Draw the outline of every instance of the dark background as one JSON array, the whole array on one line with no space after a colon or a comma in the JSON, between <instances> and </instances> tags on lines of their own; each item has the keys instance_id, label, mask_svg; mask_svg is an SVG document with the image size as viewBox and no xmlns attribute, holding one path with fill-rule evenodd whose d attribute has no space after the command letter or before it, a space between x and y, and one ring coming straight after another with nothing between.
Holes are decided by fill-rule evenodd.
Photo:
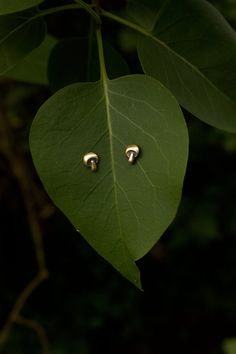
<instances>
[{"instance_id":1,"label":"dark background","mask_svg":"<svg viewBox=\"0 0 236 354\"><path fill-rule=\"evenodd\" d=\"M222 343L225 338L236 336L236 136L222 132L206 125L185 112L190 136L190 155L181 204L176 219L151 252L138 262L141 271L144 293L140 292L118 274L112 267L96 254L61 213L49 201L37 177L30 159L28 144L29 127L37 110L50 94L47 88L2 79L0 83L2 109L9 123L11 144L22 162L27 164L29 178L33 180L33 192L37 197L37 209L43 236L47 265L51 276L30 297L23 310L23 315L39 321L45 329L49 338L52 354L116 354L120 353L141 354L223 354ZM3 326L18 294L37 272L34 247L29 229L24 199L7 157L1 149L0 154L0 325ZM2 354L41 354L40 342L34 332L22 326L14 325ZM60 37L67 36L81 29L73 26L73 14L54 16L48 19L50 32ZM106 37L112 37L129 64L132 73L140 70L135 52L126 52L119 44L120 27L115 25ZM214 2L236 28L236 3L224 0Z\"/></svg>"}]
</instances>

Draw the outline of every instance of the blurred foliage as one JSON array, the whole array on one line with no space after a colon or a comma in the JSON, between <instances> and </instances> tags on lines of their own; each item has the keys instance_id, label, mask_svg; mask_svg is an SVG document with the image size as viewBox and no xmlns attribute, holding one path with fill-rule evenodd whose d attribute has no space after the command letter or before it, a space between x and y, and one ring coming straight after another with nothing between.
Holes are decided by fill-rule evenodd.
<instances>
[{"instance_id":1,"label":"blurred foliage","mask_svg":"<svg viewBox=\"0 0 236 354\"><path fill-rule=\"evenodd\" d=\"M236 137L207 126L186 113L190 136L190 156L181 205L175 221L152 251L139 262L144 286L144 293L139 292L117 273L90 248L60 212L52 208L36 176L29 156L28 145L29 127L38 108L50 94L47 88L2 79L1 84L1 94L17 148L24 156L31 168L38 200L44 211L42 219L45 250L50 277L30 298L24 309L23 314L39 321L48 333L52 354L117 354L122 352L132 354L168 354L173 353L190 354L235 354L235 341L222 341L236 335L236 207L235 203L236 187ZM1 226L0 249L0 324L3 325L18 294L36 271L36 264L34 250L30 235L21 194L4 156L0 153L0 204ZM15 325L3 354L40 354L41 350L37 336L26 328ZM49 19L51 33L60 37L69 35L82 26L73 20L74 14L61 14ZM114 25L107 35L123 53L133 71L140 71L136 55L132 48L132 36L127 35L126 47L120 48L120 26ZM214 3L236 28L236 2L228 0L215 0ZM68 22L67 30L62 33L62 26Z\"/></svg>"},{"instance_id":2,"label":"blurred foliage","mask_svg":"<svg viewBox=\"0 0 236 354\"><path fill-rule=\"evenodd\" d=\"M224 352L226 354L235 354L236 352L236 338L229 338L231 339L227 339L223 342L223 346Z\"/></svg>"}]
</instances>

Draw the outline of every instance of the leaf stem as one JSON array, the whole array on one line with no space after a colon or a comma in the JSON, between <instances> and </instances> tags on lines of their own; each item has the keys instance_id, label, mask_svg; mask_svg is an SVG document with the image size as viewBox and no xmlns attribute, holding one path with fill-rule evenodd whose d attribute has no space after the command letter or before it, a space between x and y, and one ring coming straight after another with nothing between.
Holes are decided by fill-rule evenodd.
<instances>
[{"instance_id":1,"label":"leaf stem","mask_svg":"<svg viewBox=\"0 0 236 354\"><path fill-rule=\"evenodd\" d=\"M82 7L77 4L69 4L71 5L67 5L59 6L55 7L44 10L39 10L39 12L33 17L41 17L56 13L57 12L65 11L65 10L82 9L80 8Z\"/></svg>"},{"instance_id":2,"label":"leaf stem","mask_svg":"<svg viewBox=\"0 0 236 354\"><path fill-rule=\"evenodd\" d=\"M162 46L166 48L167 50L172 51L172 50L167 44L163 42L154 35L153 35L152 31L149 31L142 27L134 23L127 20L116 15L106 11L102 9L100 9L100 15L111 19L128 27L145 36L150 38L161 45Z\"/></svg>"},{"instance_id":3,"label":"leaf stem","mask_svg":"<svg viewBox=\"0 0 236 354\"><path fill-rule=\"evenodd\" d=\"M101 20L99 15L92 9L91 5L89 5L83 1L81 0L73 0L77 3L93 17L96 22L96 23L101 24Z\"/></svg>"},{"instance_id":4,"label":"leaf stem","mask_svg":"<svg viewBox=\"0 0 236 354\"><path fill-rule=\"evenodd\" d=\"M103 44L101 30L101 26L97 26L96 32L97 38L98 51L99 55L100 69L100 74L101 80L102 82L106 82L108 78L107 75L105 61L104 55Z\"/></svg>"},{"instance_id":5,"label":"leaf stem","mask_svg":"<svg viewBox=\"0 0 236 354\"><path fill-rule=\"evenodd\" d=\"M103 16L111 19L128 27L146 36L152 36L151 32L148 31L144 28L138 25L127 20L109 12L102 9L100 11L101 16Z\"/></svg>"},{"instance_id":6,"label":"leaf stem","mask_svg":"<svg viewBox=\"0 0 236 354\"><path fill-rule=\"evenodd\" d=\"M68 10L79 9L83 9L89 13L94 19L96 23L100 24L101 22L101 20L99 16L90 6L85 3L81 2L83 1L76 0L76 2L79 4L74 4L59 6L51 8L44 10L42 10L30 19L34 19L36 18L45 16L59 12Z\"/></svg>"}]
</instances>

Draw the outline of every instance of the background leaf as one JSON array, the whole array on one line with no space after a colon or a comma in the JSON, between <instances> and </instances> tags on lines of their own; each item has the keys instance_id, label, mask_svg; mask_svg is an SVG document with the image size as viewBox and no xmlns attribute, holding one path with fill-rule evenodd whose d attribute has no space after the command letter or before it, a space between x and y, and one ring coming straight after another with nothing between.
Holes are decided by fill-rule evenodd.
<instances>
[{"instance_id":1,"label":"background leaf","mask_svg":"<svg viewBox=\"0 0 236 354\"><path fill-rule=\"evenodd\" d=\"M134 262L148 252L157 241L174 218L180 199L188 152L188 134L181 110L173 96L157 81L144 75L132 75L109 81L103 85L101 81L94 83L81 83L68 86L51 97L40 109L33 123L30 136L31 151L36 168L48 193L54 202L65 214L73 224L96 250L129 280L140 288L140 282L138 272ZM83 166L82 158L88 151L95 151L100 157L99 170L93 174L90 169ZM139 144L142 153L134 165L129 164L124 152L127 144Z\"/></svg>"},{"instance_id":2,"label":"background leaf","mask_svg":"<svg viewBox=\"0 0 236 354\"><path fill-rule=\"evenodd\" d=\"M236 36L234 31L217 10L205 0L183 0L179 1L169 0L162 9L161 14L152 35L140 38L138 47L139 55L144 71L158 79L172 91L182 106L199 118L215 127L235 132L236 128L236 44Z\"/></svg>"},{"instance_id":3,"label":"background leaf","mask_svg":"<svg viewBox=\"0 0 236 354\"><path fill-rule=\"evenodd\" d=\"M0 35L0 74L4 74L5 72L9 70L21 60L29 53L34 49L40 45L43 40L45 36L46 29L45 22L40 18L32 18L36 14L31 11L25 11L20 13L12 15L0 16L0 26L1 30Z\"/></svg>"},{"instance_id":4,"label":"background leaf","mask_svg":"<svg viewBox=\"0 0 236 354\"><path fill-rule=\"evenodd\" d=\"M43 0L0 0L0 15L4 15L17 12L34 7L39 4L43 2Z\"/></svg>"},{"instance_id":5,"label":"background leaf","mask_svg":"<svg viewBox=\"0 0 236 354\"><path fill-rule=\"evenodd\" d=\"M227 338L229 339L225 339L223 343L223 349L225 354L236 354L236 338Z\"/></svg>"},{"instance_id":6,"label":"background leaf","mask_svg":"<svg viewBox=\"0 0 236 354\"><path fill-rule=\"evenodd\" d=\"M154 25L155 25L157 18L158 11L157 10L147 6L150 5L137 0L129 0L127 3L126 8L124 12L124 16L133 21L141 25L147 29L152 30Z\"/></svg>"},{"instance_id":7,"label":"background leaf","mask_svg":"<svg viewBox=\"0 0 236 354\"><path fill-rule=\"evenodd\" d=\"M48 75L50 86L53 92L72 83L78 82L93 81L99 80L100 74L100 69L97 45L96 41L92 40L88 37L84 38L65 39L59 42L53 49L49 60L48 69ZM129 72L129 67L118 51L115 50L108 42L104 41L104 53L107 67L108 75L111 79L128 74Z\"/></svg>"},{"instance_id":8,"label":"background leaf","mask_svg":"<svg viewBox=\"0 0 236 354\"><path fill-rule=\"evenodd\" d=\"M54 37L47 35L42 43L39 47L34 50L15 66L4 75L9 78L20 81L38 84L46 85L48 84L47 71L48 61L50 53L52 49L58 41Z\"/></svg>"}]
</instances>

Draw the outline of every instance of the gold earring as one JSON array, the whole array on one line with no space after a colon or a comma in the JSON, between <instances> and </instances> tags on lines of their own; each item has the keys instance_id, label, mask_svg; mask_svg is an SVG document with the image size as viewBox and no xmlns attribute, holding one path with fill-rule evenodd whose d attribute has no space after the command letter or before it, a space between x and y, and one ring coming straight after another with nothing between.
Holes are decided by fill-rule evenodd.
<instances>
[{"instance_id":1,"label":"gold earring","mask_svg":"<svg viewBox=\"0 0 236 354\"><path fill-rule=\"evenodd\" d=\"M99 159L97 154L93 152L88 152L90 153L85 154L83 158L83 163L86 167L90 167L93 173L94 172L97 170L97 166Z\"/></svg>"}]
</instances>

